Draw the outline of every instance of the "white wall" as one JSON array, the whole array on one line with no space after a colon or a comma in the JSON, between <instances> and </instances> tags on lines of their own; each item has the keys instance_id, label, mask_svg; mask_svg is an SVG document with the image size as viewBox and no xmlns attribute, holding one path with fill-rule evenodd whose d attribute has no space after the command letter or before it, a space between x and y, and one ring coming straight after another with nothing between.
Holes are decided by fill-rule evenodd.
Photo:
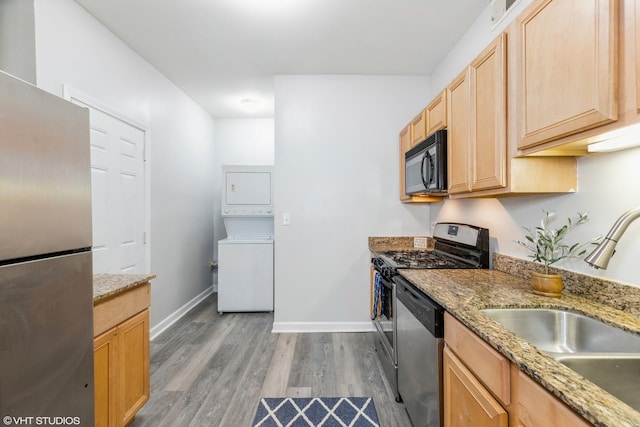
<instances>
[{"instance_id":1,"label":"white wall","mask_svg":"<svg viewBox=\"0 0 640 427\"><path fill-rule=\"evenodd\" d=\"M150 170L150 213L149 217L150 272L158 275L152 283L151 325L156 325L198 295L210 289L212 278L206 262L213 256L213 167L214 120L147 62L124 44L76 3L71 0L35 0L37 77L38 85L49 92L60 95L65 84L146 125L149 131L149 152L147 166Z\"/></svg>"},{"instance_id":2,"label":"white wall","mask_svg":"<svg viewBox=\"0 0 640 427\"><path fill-rule=\"evenodd\" d=\"M640 180L640 148L581 158L578 162L579 185L577 194L526 196L497 199L452 200L432 205L432 221L458 221L471 223L489 228L492 239L492 250L519 258L528 259L528 253L514 242L523 239L523 227L538 226L544 210L557 212L556 224L563 225L567 217L575 218L578 211L589 213L590 221L573 230L567 239L571 243L587 241L596 236L605 236L618 216L628 210L640 206L640 192L634 187ZM607 270L595 270L581 260L570 260L558 262L558 267L621 282L640 287L640 275L637 264L640 251L640 220L632 223L617 245L615 255L611 260Z\"/></svg>"},{"instance_id":3,"label":"white wall","mask_svg":"<svg viewBox=\"0 0 640 427\"><path fill-rule=\"evenodd\" d=\"M640 177L640 147L619 152L586 157L578 159L578 192L574 194L548 196L544 195L482 200L457 200L433 205L431 212L433 221L462 221L488 227L492 236L492 249L505 254L527 259L528 253L513 241L523 239L522 226L530 227L539 224L543 210L555 210L558 216L557 223L561 223L569 216L574 217L578 211L589 213L590 221L576 229L569 237L569 241L586 241L597 235L606 235L616 218L625 211L640 206L640 192L637 187ZM509 14L506 20L494 30L490 29L488 6L432 75L432 89L434 94L441 90L512 20L531 0L522 0ZM640 254L640 221L636 221L629 228L618 244L616 254L612 259L607 270L594 270L581 260L574 260L558 263L558 267L606 278L640 287L640 275L637 265Z\"/></svg>"},{"instance_id":4,"label":"white wall","mask_svg":"<svg viewBox=\"0 0 640 427\"><path fill-rule=\"evenodd\" d=\"M213 187L214 191L214 220L215 240L214 259L217 259L217 242L227 236L221 216L221 165L274 165L274 119L270 118L262 119L215 119L215 166ZM214 273L214 284L217 284L217 277Z\"/></svg>"},{"instance_id":5,"label":"white wall","mask_svg":"<svg viewBox=\"0 0 640 427\"><path fill-rule=\"evenodd\" d=\"M371 328L369 314L369 256L367 241L368 236L409 235L424 235L429 221L429 206L406 206L399 202L398 134L408 121L426 105L430 79L422 77L363 76L277 76L275 80L276 113L275 118L275 201L276 215L275 238L275 315L274 330L363 330ZM291 226L281 226L281 217L284 212L290 213Z\"/></svg>"}]
</instances>

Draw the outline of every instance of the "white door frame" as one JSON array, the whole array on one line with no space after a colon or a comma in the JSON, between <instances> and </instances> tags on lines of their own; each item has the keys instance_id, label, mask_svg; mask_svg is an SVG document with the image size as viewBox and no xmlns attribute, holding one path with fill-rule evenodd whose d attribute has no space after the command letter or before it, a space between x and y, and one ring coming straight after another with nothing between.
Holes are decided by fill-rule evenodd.
<instances>
[{"instance_id":1,"label":"white door frame","mask_svg":"<svg viewBox=\"0 0 640 427\"><path fill-rule=\"evenodd\" d=\"M145 181L144 192L144 206L145 260L145 272L149 273L151 269L150 262L151 235L150 230L150 168L151 170L150 158L151 140L149 126L130 117L94 98L68 86L63 84L63 98L69 101L76 100L141 130L144 134L145 145L144 148L144 177Z\"/></svg>"}]
</instances>

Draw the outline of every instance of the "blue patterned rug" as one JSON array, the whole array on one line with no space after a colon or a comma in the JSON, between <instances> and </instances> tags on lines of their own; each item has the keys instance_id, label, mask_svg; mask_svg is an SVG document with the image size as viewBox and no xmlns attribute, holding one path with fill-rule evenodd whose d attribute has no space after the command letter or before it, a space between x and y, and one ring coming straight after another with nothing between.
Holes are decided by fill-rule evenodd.
<instances>
[{"instance_id":1,"label":"blue patterned rug","mask_svg":"<svg viewBox=\"0 0 640 427\"><path fill-rule=\"evenodd\" d=\"M351 397L337 398L261 398L252 426L258 427L379 427L379 422L373 399L369 397Z\"/></svg>"}]
</instances>

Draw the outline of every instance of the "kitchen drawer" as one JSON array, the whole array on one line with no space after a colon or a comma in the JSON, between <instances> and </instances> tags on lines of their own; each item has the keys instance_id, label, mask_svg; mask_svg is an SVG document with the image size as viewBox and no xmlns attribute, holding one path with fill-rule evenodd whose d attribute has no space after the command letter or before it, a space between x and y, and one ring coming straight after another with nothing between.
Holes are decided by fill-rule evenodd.
<instances>
[{"instance_id":1,"label":"kitchen drawer","mask_svg":"<svg viewBox=\"0 0 640 427\"><path fill-rule=\"evenodd\" d=\"M445 342L458 357L491 392L505 405L510 405L510 362L460 322L448 313L445 313Z\"/></svg>"},{"instance_id":2,"label":"kitchen drawer","mask_svg":"<svg viewBox=\"0 0 640 427\"><path fill-rule=\"evenodd\" d=\"M146 309L150 306L150 283L146 282L141 286L128 290L94 306L94 338L101 334Z\"/></svg>"}]
</instances>

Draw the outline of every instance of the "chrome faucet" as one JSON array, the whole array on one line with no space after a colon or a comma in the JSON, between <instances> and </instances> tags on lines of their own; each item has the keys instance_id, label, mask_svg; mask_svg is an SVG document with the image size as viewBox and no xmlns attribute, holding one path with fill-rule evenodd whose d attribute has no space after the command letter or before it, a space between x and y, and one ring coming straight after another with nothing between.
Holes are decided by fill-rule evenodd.
<instances>
[{"instance_id":1,"label":"chrome faucet","mask_svg":"<svg viewBox=\"0 0 640 427\"><path fill-rule=\"evenodd\" d=\"M588 264L597 269L606 269L609 261L611 257L614 253L616 244L624 233L631 222L640 217L640 207L630 210L621 215L614 224L608 234L603 240L585 259Z\"/></svg>"}]
</instances>

